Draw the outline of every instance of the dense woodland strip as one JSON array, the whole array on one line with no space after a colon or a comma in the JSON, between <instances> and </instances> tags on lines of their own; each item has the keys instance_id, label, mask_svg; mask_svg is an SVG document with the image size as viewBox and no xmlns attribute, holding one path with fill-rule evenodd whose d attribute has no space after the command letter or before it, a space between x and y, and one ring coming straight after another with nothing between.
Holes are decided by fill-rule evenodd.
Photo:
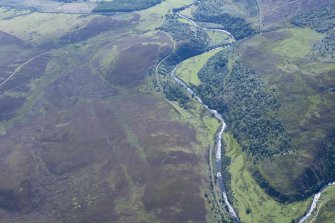
<instances>
[{"instance_id":1,"label":"dense woodland strip","mask_svg":"<svg viewBox=\"0 0 335 223\"><path fill-rule=\"evenodd\" d=\"M324 33L334 28L335 26L335 6L331 6L333 7L327 7L321 8L304 13L301 14L294 17L291 21L294 25L301 27L308 27L313 29L317 31L318 32Z\"/></svg>"},{"instance_id":2,"label":"dense woodland strip","mask_svg":"<svg viewBox=\"0 0 335 223\"><path fill-rule=\"evenodd\" d=\"M324 164L325 167L327 171L328 181L334 181L335 177L335 131L331 132L322 147L323 147L319 155L320 159L320 163Z\"/></svg>"},{"instance_id":3,"label":"dense woodland strip","mask_svg":"<svg viewBox=\"0 0 335 223\"><path fill-rule=\"evenodd\" d=\"M105 2L100 2L93 10L93 12L129 12L147 9L161 3L163 1L161 0L115 0L111 1Z\"/></svg>"},{"instance_id":4,"label":"dense woodland strip","mask_svg":"<svg viewBox=\"0 0 335 223\"><path fill-rule=\"evenodd\" d=\"M191 26L189 24L178 21L177 16L173 15L167 15L163 24L160 29L170 34L177 43L175 51L168 59L167 62L172 65L175 65L184 60L193 56L199 55L207 50L209 46L209 38L207 33L203 29Z\"/></svg>"},{"instance_id":5,"label":"dense woodland strip","mask_svg":"<svg viewBox=\"0 0 335 223\"><path fill-rule=\"evenodd\" d=\"M185 90L175 83L171 81L168 81L164 83L163 90L164 93L166 98L171 101L175 101L178 102L181 107L185 108L190 99L188 95L186 94Z\"/></svg>"},{"instance_id":6,"label":"dense woodland strip","mask_svg":"<svg viewBox=\"0 0 335 223\"><path fill-rule=\"evenodd\" d=\"M255 72L237 61L230 72L229 72L227 55L223 52L212 57L199 73L198 76L203 83L196 87L197 92L203 100L205 104L221 113L227 122L230 130L246 152L250 153L257 159L261 159L292 150L292 144L282 124L277 115L277 111L280 106L280 102L276 98L275 93L266 89L265 85L257 76Z\"/></svg>"}]
</instances>

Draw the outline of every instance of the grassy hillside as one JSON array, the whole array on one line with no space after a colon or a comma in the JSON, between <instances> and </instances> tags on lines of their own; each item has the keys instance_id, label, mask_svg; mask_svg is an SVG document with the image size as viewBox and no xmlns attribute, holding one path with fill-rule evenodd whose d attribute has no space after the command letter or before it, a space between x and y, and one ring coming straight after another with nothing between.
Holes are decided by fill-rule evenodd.
<instances>
[{"instance_id":1,"label":"grassy hillside","mask_svg":"<svg viewBox=\"0 0 335 223\"><path fill-rule=\"evenodd\" d=\"M198 56L196 56L182 62L177 70L177 76L181 78L184 82L190 84L188 85L193 85L198 86L201 82L198 77L199 72L206 63L210 57L211 57L223 49L219 48L216 49L202 54Z\"/></svg>"}]
</instances>

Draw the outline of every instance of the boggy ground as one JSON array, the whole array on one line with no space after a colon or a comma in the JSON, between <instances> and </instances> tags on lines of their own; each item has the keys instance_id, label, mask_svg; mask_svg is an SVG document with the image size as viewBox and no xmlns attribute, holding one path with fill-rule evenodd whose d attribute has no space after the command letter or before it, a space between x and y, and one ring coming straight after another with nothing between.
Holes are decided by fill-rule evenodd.
<instances>
[{"instance_id":1,"label":"boggy ground","mask_svg":"<svg viewBox=\"0 0 335 223\"><path fill-rule=\"evenodd\" d=\"M172 50L171 40L165 34L157 32L142 33L138 30L132 33L132 28L138 25L139 15L117 18L93 15L82 27L56 38L51 38L50 44L43 38L38 39L44 41L30 41L19 35L15 36L4 32L0 48L19 53L24 48L27 52L22 54L14 53L1 66L13 65L2 79L0 103L1 120L0 153L0 218L2 222L110 222L205 222L212 213L203 194L208 178L205 155L210 143L199 138L199 127L185 121L151 86L147 76L147 71ZM118 26L113 26L109 21L117 21ZM100 24L101 28L93 27L91 23ZM3 82L11 75L7 82Z\"/></svg>"}]
</instances>

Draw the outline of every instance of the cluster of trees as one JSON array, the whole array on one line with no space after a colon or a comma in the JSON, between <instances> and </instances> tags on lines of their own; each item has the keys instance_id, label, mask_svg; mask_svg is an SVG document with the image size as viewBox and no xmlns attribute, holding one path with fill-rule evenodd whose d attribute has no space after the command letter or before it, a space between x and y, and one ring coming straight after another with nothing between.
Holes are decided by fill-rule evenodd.
<instances>
[{"instance_id":1,"label":"cluster of trees","mask_svg":"<svg viewBox=\"0 0 335 223\"><path fill-rule=\"evenodd\" d=\"M321 164L322 163L324 165L327 172L328 181L334 181L335 179L335 131L333 130L325 140L325 142L321 149L319 154L318 155Z\"/></svg>"},{"instance_id":2,"label":"cluster of trees","mask_svg":"<svg viewBox=\"0 0 335 223\"><path fill-rule=\"evenodd\" d=\"M254 156L255 160L260 159L284 152L292 148L292 144L281 122L277 117L276 113L281 104L276 98L274 92L268 91L254 71L237 62L230 72L227 66L228 62L226 53L222 52L212 57L209 61L198 74L199 78L202 82L196 89L197 93L209 107L218 110L223 116L227 122L234 136L241 145L243 149Z\"/></svg>"},{"instance_id":3,"label":"cluster of trees","mask_svg":"<svg viewBox=\"0 0 335 223\"><path fill-rule=\"evenodd\" d=\"M297 26L302 27L309 27L317 31L318 32L324 33L334 28L335 26L335 16L334 18L335 10L335 6L331 6L333 7L325 7L310 11L296 16L292 18L291 23Z\"/></svg>"},{"instance_id":4,"label":"cluster of trees","mask_svg":"<svg viewBox=\"0 0 335 223\"><path fill-rule=\"evenodd\" d=\"M316 42L313 46L311 58L312 56L313 60L321 60L325 62L334 62L335 60L335 34L334 32L331 32L327 33L326 37L321 40Z\"/></svg>"},{"instance_id":5,"label":"cluster of trees","mask_svg":"<svg viewBox=\"0 0 335 223\"><path fill-rule=\"evenodd\" d=\"M206 32L202 29L195 27L191 26L190 24L184 23L179 21L177 16L173 15L167 15L165 18L164 24L159 28L164 31L169 33L178 44L179 47L181 47L189 48L190 51L193 51L199 53L203 52L207 47L209 44L209 38ZM185 46L187 45L189 46L187 47Z\"/></svg>"},{"instance_id":6,"label":"cluster of trees","mask_svg":"<svg viewBox=\"0 0 335 223\"><path fill-rule=\"evenodd\" d=\"M199 1L197 9L193 13L194 18L198 21L202 22L219 24L224 29L233 34L234 37L238 40L254 34L256 32L247 21L243 18L234 16L227 13L222 12L222 7L224 7L224 1L211 0L209 1Z\"/></svg>"},{"instance_id":7,"label":"cluster of trees","mask_svg":"<svg viewBox=\"0 0 335 223\"><path fill-rule=\"evenodd\" d=\"M173 8L172 11L174 13L180 12L186 9L192 5L194 4L192 2L192 4L181 6L183 7Z\"/></svg>"},{"instance_id":8,"label":"cluster of trees","mask_svg":"<svg viewBox=\"0 0 335 223\"><path fill-rule=\"evenodd\" d=\"M171 68L180 62L191 57L198 55L204 52L208 49L210 41L208 36L206 32L202 29L189 25L189 24L178 21L178 17L174 15L167 15L165 19L164 24L159 28L162 30L169 33L172 37L177 43L175 51L173 53L165 62L161 67L160 71L161 69L165 73L171 71Z\"/></svg>"},{"instance_id":9,"label":"cluster of trees","mask_svg":"<svg viewBox=\"0 0 335 223\"><path fill-rule=\"evenodd\" d=\"M178 102L181 107L185 108L190 99L183 88L176 84L170 81L166 81L164 84L163 88L163 92L164 92L166 98L171 101L175 101Z\"/></svg>"},{"instance_id":10,"label":"cluster of trees","mask_svg":"<svg viewBox=\"0 0 335 223\"><path fill-rule=\"evenodd\" d=\"M326 144L324 148L326 152L326 155L327 159L326 163L325 163L327 167L328 173L329 178L333 181L335 180L335 134L334 132L332 136L330 139Z\"/></svg>"},{"instance_id":11,"label":"cluster of trees","mask_svg":"<svg viewBox=\"0 0 335 223\"><path fill-rule=\"evenodd\" d=\"M239 17L235 17L230 15L226 13L219 15L202 14L194 13L194 16L198 21L210 23L216 23L222 25L223 29L227 30L229 32L238 40L252 35L256 32L255 31L251 26L251 25L247 23L245 19Z\"/></svg>"},{"instance_id":12,"label":"cluster of trees","mask_svg":"<svg viewBox=\"0 0 335 223\"><path fill-rule=\"evenodd\" d=\"M233 201L234 199L232 190L231 185L231 175L229 171L229 168L231 164L231 158L227 156L225 152L222 152L221 155L222 164L221 165L221 173L224 180L223 180L226 193L228 200ZM222 151L223 151L227 150L224 148L226 145L224 141L222 139Z\"/></svg>"},{"instance_id":13,"label":"cluster of trees","mask_svg":"<svg viewBox=\"0 0 335 223\"><path fill-rule=\"evenodd\" d=\"M96 12L100 12L104 13L109 12L130 12L134 11L143 10L151 7L161 3L164 0L114 0L112 1L102 1L98 2L98 5L91 11Z\"/></svg>"}]
</instances>

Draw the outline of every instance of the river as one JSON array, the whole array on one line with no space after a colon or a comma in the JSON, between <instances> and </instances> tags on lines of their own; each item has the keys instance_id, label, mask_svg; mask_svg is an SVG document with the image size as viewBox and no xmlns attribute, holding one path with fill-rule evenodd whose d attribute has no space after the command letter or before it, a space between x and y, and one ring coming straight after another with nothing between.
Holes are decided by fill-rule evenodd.
<instances>
[{"instance_id":1,"label":"river","mask_svg":"<svg viewBox=\"0 0 335 223\"><path fill-rule=\"evenodd\" d=\"M176 82L184 88L201 104L205 107L207 111L208 111L215 116L215 118L219 120L221 124L220 129L217 134L215 142L216 154L216 176L219 183L223 199L227 207L228 207L229 213L234 222L239 222L238 216L233 206L229 201L226 193L224 185L224 181L221 173L222 169L222 159L221 155L222 151L221 145L222 139L222 135L226 127L226 124L222 116L215 110L211 109L205 104L203 102L200 97L198 97L196 93L184 82L176 76L176 70L178 65L172 70L171 75ZM216 28L209 28L203 27L199 25L193 20L183 15L176 11L176 15L190 22L194 26L206 30L210 30L227 34L231 38L235 40L234 36L229 32L225 30ZM219 48L221 47L216 47Z\"/></svg>"},{"instance_id":2,"label":"river","mask_svg":"<svg viewBox=\"0 0 335 223\"><path fill-rule=\"evenodd\" d=\"M225 129L226 125L225 121L219 113L215 110L211 109L205 104L203 102L200 97L198 97L194 91L184 82L176 76L176 70L177 66L172 70L171 75L176 82L184 88L200 103L212 114L219 120L221 124L220 131L218 131L215 142L216 148L216 163L217 179L220 185L220 187L224 201L228 208L230 215L235 222L239 222L238 217L234 208L229 201L226 194L224 186L224 181L221 172L222 161L221 158L221 147L222 135ZM303 223L311 216L313 212L316 208L320 198L323 192L330 186L335 186L335 181L324 186L319 192L314 195L313 200L308 212L299 220L299 223ZM180 17L190 22L194 26L206 30L210 30L224 33L228 35L235 40L234 36L229 32L225 30L216 28L207 28L200 25L192 19L177 12L175 14Z\"/></svg>"},{"instance_id":3,"label":"river","mask_svg":"<svg viewBox=\"0 0 335 223\"><path fill-rule=\"evenodd\" d=\"M204 27L200 25L196 22L190 18L181 14L178 12L175 14L179 16L179 17L184 19L190 22L193 26L204 29L204 30L211 31L221 32L226 34L231 38L235 40L234 36L229 32L223 29L215 28L210 28Z\"/></svg>"},{"instance_id":4,"label":"river","mask_svg":"<svg viewBox=\"0 0 335 223\"><path fill-rule=\"evenodd\" d=\"M176 70L178 65L172 70L171 75L176 82L181 86L187 90L197 101L205 107L207 111L208 111L212 114L219 120L221 124L220 129L217 134L215 142L216 154L216 172L217 180L219 183L223 199L228 208L230 215L235 222L239 222L237 214L234 208L229 201L227 195L225 191L223 178L221 172L222 162L221 153L222 153L221 149L222 135L226 127L226 124L224 120L220 114L215 110L211 109L205 104L203 102L200 97L198 97L196 93L184 82L176 76Z\"/></svg>"}]
</instances>

